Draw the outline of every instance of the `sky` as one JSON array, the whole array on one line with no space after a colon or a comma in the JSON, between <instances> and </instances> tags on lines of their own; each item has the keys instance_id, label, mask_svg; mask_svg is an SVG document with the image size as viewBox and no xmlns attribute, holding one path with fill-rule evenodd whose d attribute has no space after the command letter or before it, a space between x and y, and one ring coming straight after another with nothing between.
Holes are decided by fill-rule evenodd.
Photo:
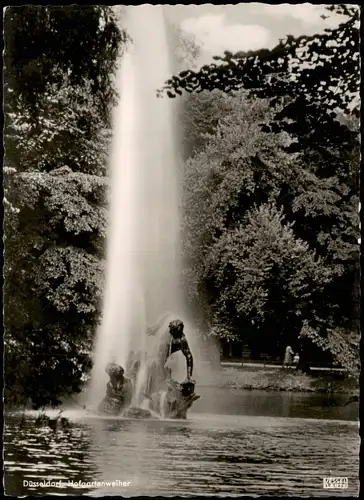
<instances>
[{"instance_id":1,"label":"sky","mask_svg":"<svg viewBox=\"0 0 364 500\"><path fill-rule=\"evenodd\" d=\"M296 36L321 32L325 29L338 25L342 18L326 11L325 6L306 3L296 4L281 4L273 5L261 3L243 3L234 5L214 5L210 4L194 5L173 5L165 6L165 13L170 22L179 25L185 32L194 36L202 49L199 63L210 62L213 55L220 54L225 50L229 50L233 52L273 47L279 42L279 38L283 38L288 34ZM331 16L327 19L320 18L322 14Z\"/></svg>"}]
</instances>

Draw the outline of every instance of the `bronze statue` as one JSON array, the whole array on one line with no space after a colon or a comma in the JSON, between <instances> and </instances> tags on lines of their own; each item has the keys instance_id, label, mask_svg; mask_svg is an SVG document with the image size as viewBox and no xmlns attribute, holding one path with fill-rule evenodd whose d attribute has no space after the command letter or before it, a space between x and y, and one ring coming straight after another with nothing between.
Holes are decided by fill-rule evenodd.
<instances>
[{"instance_id":1,"label":"bronze statue","mask_svg":"<svg viewBox=\"0 0 364 500\"><path fill-rule=\"evenodd\" d=\"M144 383L141 392L143 396L149 399L149 407L151 411L168 418L185 419L187 411L200 396L194 393L195 383L192 379L193 367L193 358L184 331L184 325L181 320L177 319L169 322L167 330L158 338L159 343L154 360L147 368ZM142 353L131 352L127 364L127 373L130 378L126 378L122 367L114 363L109 363L105 369L111 380L107 384L105 397L99 406L99 411L106 414L119 415L135 418L147 418L152 415L150 411L136 407L130 407L133 395L133 387L136 387L136 381L142 362ZM171 377L171 370L164 366L170 355L178 351L182 352L186 359L187 373L186 380L180 384ZM156 326L147 329L148 335L155 335L168 316L164 315Z\"/></svg>"},{"instance_id":2,"label":"bronze statue","mask_svg":"<svg viewBox=\"0 0 364 500\"><path fill-rule=\"evenodd\" d=\"M178 319L169 322L167 333L163 335L158 351L158 363L161 371L163 371L164 366L170 355L181 350L186 359L187 371L187 380L192 379L193 365L193 357L186 337L184 333L184 325L182 321ZM152 335L156 333L156 328L152 329L149 329L148 334Z\"/></svg>"},{"instance_id":3,"label":"bronze statue","mask_svg":"<svg viewBox=\"0 0 364 500\"><path fill-rule=\"evenodd\" d=\"M128 378L124 377L124 369L120 366L114 363L109 363L106 368L105 372L109 375L110 379L106 387L106 396L100 404L99 407L99 412L116 415L119 415L123 409L130 405L132 398L133 386L132 381Z\"/></svg>"},{"instance_id":4,"label":"bronze statue","mask_svg":"<svg viewBox=\"0 0 364 500\"><path fill-rule=\"evenodd\" d=\"M163 334L158 348L157 359L149 368L149 374L146 395L150 398L152 407L156 412L161 413L170 418L180 418L185 419L188 408L200 397L194 393L195 382L192 380L193 368L193 357L186 337L184 333L184 325L181 320L177 319L169 323L167 332ZM182 352L186 359L187 376L185 381L180 384L171 378L171 370L164 366L170 355L178 351ZM161 324L160 320L156 327L148 329L148 335L155 335ZM165 398L161 398L163 393L165 393ZM160 408L162 403L165 408ZM167 318L163 316L163 321Z\"/></svg>"}]
</instances>

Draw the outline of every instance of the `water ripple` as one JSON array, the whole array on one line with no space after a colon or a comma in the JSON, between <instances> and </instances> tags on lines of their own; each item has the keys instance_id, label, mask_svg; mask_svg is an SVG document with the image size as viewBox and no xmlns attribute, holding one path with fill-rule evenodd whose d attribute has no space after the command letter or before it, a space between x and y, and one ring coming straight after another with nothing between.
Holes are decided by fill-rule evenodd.
<instances>
[{"instance_id":1,"label":"water ripple","mask_svg":"<svg viewBox=\"0 0 364 500\"><path fill-rule=\"evenodd\" d=\"M335 490L335 495L356 496L358 492L359 445L358 428L350 422L341 422L300 419L282 419L242 417L232 419L210 418L183 422L107 420L87 419L76 422L67 432L35 427L33 422L28 421L19 429L17 421L7 421L5 429L5 486L8 496L57 494L70 495L90 494L98 496L113 495L133 496L142 494L167 496L224 495L332 496L332 491L322 489L322 478L329 475L349 477L349 490ZM117 479L131 482L130 488L94 487L82 489L72 486L61 488L32 488L23 486L23 481L112 481Z\"/></svg>"}]
</instances>

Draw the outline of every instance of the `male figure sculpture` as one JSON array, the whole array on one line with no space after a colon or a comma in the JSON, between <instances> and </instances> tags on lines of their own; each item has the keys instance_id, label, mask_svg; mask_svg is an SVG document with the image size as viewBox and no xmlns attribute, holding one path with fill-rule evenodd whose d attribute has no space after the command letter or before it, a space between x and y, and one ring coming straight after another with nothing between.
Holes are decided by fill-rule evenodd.
<instances>
[{"instance_id":1,"label":"male figure sculpture","mask_svg":"<svg viewBox=\"0 0 364 500\"><path fill-rule=\"evenodd\" d=\"M186 359L187 371L187 380L181 385L191 385L191 392L193 392L194 382L192 379L193 367L193 358L186 337L183 332L184 328L184 323L177 319L170 322L166 331L162 333L161 337L158 341L158 346L156 355L156 359L149 368L149 376L145 394L149 396L160 389L170 377L165 365L170 355L181 350ZM147 335L155 335L167 317L163 317L154 328L148 328Z\"/></svg>"},{"instance_id":2,"label":"male figure sculpture","mask_svg":"<svg viewBox=\"0 0 364 500\"><path fill-rule=\"evenodd\" d=\"M170 322L169 327L168 336L164 337L164 342L161 343L159 352L160 358L160 363L164 366L170 355L181 350L186 359L187 376L187 380L190 380L192 378L193 366L193 357L191 352L189 346L187 339L184 333L184 323L180 320L176 319L176 320Z\"/></svg>"},{"instance_id":3,"label":"male figure sculpture","mask_svg":"<svg viewBox=\"0 0 364 500\"><path fill-rule=\"evenodd\" d=\"M170 355L181 350L186 359L187 375L187 381L190 381L192 377L193 367L193 357L186 337L184 333L184 325L182 321L178 319L169 322L168 329L163 335L159 343L157 359L158 359L158 371L164 374L164 366ZM156 327L148 329L148 335L155 335L159 325Z\"/></svg>"}]
</instances>

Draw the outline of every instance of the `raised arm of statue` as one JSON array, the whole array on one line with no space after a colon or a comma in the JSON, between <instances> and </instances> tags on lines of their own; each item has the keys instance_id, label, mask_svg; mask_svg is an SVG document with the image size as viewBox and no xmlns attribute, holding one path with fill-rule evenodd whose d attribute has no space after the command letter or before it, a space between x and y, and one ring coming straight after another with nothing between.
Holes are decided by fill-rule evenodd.
<instances>
[{"instance_id":1,"label":"raised arm of statue","mask_svg":"<svg viewBox=\"0 0 364 500\"><path fill-rule=\"evenodd\" d=\"M159 329L168 318L169 317L171 316L171 313L166 313L160 317L156 324L147 328L147 335L149 335L154 336Z\"/></svg>"},{"instance_id":2,"label":"raised arm of statue","mask_svg":"<svg viewBox=\"0 0 364 500\"><path fill-rule=\"evenodd\" d=\"M186 337L183 337L181 341L181 350L184 355L186 359L187 371L187 378L191 378L192 377L193 369L193 357L188 344Z\"/></svg>"}]
</instances>

